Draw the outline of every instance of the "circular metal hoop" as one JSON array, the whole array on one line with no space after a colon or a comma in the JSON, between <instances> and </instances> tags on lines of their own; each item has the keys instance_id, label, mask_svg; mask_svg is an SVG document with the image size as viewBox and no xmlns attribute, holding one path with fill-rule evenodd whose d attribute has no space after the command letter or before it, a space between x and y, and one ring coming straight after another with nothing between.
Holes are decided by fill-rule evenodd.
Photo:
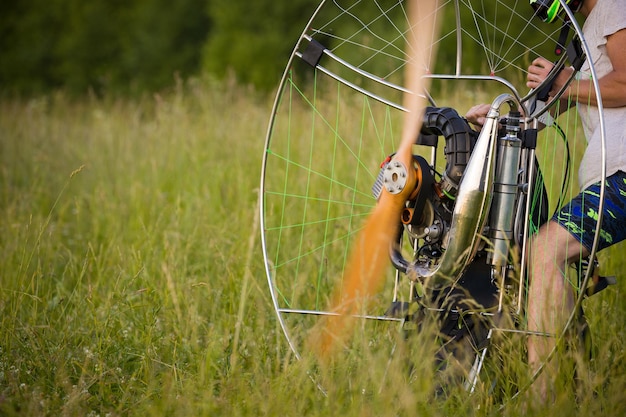
<instances>
[{"instance_id":1,"label":"circular metal hoop","mask_svg":"<svg viewBox=\"0 0 626 417\"><path fill-rule=\"evenodd\" d=\"M570 43L580 45L578 51L588 55L589 51L581 30L568 8L558 23L545 24L535 17L526 0L443 0L438 3L439 30L433 34L428 53L438 55L427 75L432 81L428 91L410 93L403 87L402 70L406 63L405 39L410 27L404 1L396 0L323 0L313 14L290 57L278 89L267 132L261 177L261 221L263 254L269 288L277 317L291 349L300 359L307 333L321 316L332 314L326 310L331 293L340 281L353 238L376 203L372 191L382 162L395 151L399 142L403 94L425 94L433 105L451 107L463 114L474 103L490 101L500 93L512 96L529 123L559 105L559 94L540 101L542 87L529 91L525 85L527 67L535 56L543 56L565 66L580 58L572 51L556 57L555 48L567 50ZM539 135L537 152L553 210L556 201L562 197L565 165L577 162L582 155L574 141L585 141L579 120L571 115L560 126L572 143L566 146L554 129L547 129ZM360 317L401 326L405 319L383 314L390 303L410 300L415 289L390 266L389 283ZM433 147L425 151L434 163L435 171L442 172L444 150ZM593 82L596 96L600 97L594 68L591 64L585 73ZM602 123L602 173L606 174L604 128ZM595 257L601 221L599 217L591 258ZM567 46L563 44L562 28L568 20ZM602 122L602 105L593 108ZM573 311L564 331L572 324ZM590 277L588 273L582 284L583 289Z\"/></svg>"}]
</instances>

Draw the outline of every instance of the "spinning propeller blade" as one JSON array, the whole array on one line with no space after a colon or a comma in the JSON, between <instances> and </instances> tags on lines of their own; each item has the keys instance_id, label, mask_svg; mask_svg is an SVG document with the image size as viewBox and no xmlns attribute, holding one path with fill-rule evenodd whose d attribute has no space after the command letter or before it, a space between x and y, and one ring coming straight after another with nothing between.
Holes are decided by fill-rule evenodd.
<instances>
[{"instance_id":1,"label":"spinning propeller blade","mask_svg":"<svg viewBox=\"0 0 626 417\"><path fill-rule=\"evenodd\" d=\"M410 27L406 34L406 49L407 62L405 69L405 87L414 94L405 94L403 100L406 109L400 145L390 164L400 163L404 168L406 182L401 190L388 191L384 186L377 204L357 236L344 272L342 286L334 296L330 309L336 316L325 316L309 340L321 358L327 357L329 353L349 335L350 327L354 320L350 317L360 313L364 304L371 297L379 291L385 277L384 273L389 264L389 252L399 226L400 217L406 201L415 189L418 181L418 175L414 165L412 147L416 140L420 131L425 103L425 99L421 94L426 86L424 77L433 51L431 41L435 38L436 24L436 0L409 0L407 5Z\"/></svg>"}]
</instances>

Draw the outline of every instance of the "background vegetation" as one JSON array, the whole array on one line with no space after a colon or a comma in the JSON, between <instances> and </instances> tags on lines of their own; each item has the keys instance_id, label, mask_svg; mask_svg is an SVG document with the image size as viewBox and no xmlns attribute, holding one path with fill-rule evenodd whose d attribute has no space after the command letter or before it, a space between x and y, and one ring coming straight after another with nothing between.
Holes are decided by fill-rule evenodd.
<instances>
[{"instance_id":1,"label":"background vegetation","mask_svg":"<svg viewBox=\"0 0 626 417\"><path fill-rule=\"evenodd\" d=\"M433 400L429 345L423 339L413 344L414 372L406 373L406 354L392 358L376 352L339 360L321 377L329 396L324 396L310 378L311 362L293 360L276 321L262 267L256 204L264 134L271 104L265 95L241 84L253 83L260 89L275 85L292 44L315 2L299 0L280 5L264 1L121 1L27 0L0 4L0 415L40 416L195 415L391 416L500 415L499 411L480 395L473 399L454 391L448 399ZM597 344L598 359L580 369L586 377L577 403L573 400L571 379L561 379L557 407L564 414L624 415L623 387L626 383L626 304L624 300L624 245L603 254L604 273L622 275L619 285L588 301L589 318ZM507 415L549 415L550 409L527 413L514 403L506 410ZM228 67L242 83L229 82ZM408 348L399 341L399 353Z\"/></svg>"},{"instance_id":2,"label":"background vegetation","mask_svg":"<svg viewBox=\"0 0 626 417\"><path fill-rule=\"evenodd\" d=\"M176 80L208 73L219 78L234 75L242 84L252 84L258 89L268 91L275 87L298 37L320 1L314 0L293 0L280 2L268 0L247 1L241 0L182 0L174 2L163 0L95 0L87 2L76 0L22 0L1 2L0 10L0 93L39 94L60 89L74 94L87 92L136 94L157 90L174 85ZM452 62L456 52L453 37L449 37L439 46L440 62ZM464 52L469 59L465 64L478 68L482 65L480 52L466 47ZM537 32L528 31L521 27L518 19L509 30L515 33L526 31L525 37L542 36ZM499 8L491 12L499 16L506 16L509 10ZM473 25L472 16L468 15L466 23Z\"/></svg>"},{"instance_id":3,"label":"background vegetation","mask_svg":"<svg viewBox=\"0 0 626 417\"><path fill-rule=\"evenodd\" d=\"M234 72L242 82L266 89L274 87L297 37L316 5L316 0L269 1L185 0L173 2L162 0L130 1L24 0L1 2L0 12L0 91L27 94L40 93L60 88L76 93L83 93L90 89L97 92L138 92L154 90L173 85L177 77L184 78L207 71L219 76Z\"/></svg>"},{"instance_id":4,"label":"background vegetation","mask_svg":"<svg viewBox=\"0 0 626 417\"><path fill-rule=\"evenodd\" d=\"M264 133L270 102L249 89L210 80L191 80L166 93L135 99L70 98L60 93L34 99L0 101L0 353L0 415L207 415L251 416L264 415L350 416L375 415L498 415L498 408L476 397L454 392L447 400L434 401L429 337L409 343L414 352L407 356L401 340L393 361L385 352L369 352L337 360L321 377L329 397L323 395L309 377L313 366L306 360L297 362L289 352L274 315L263 270L258 237L256 203ZM623 245L606 255L605 272L622 274L619 285L588 301L589 316L598 349L597 361L580 369L586 375L578 406L573 399L571 376L560 379L559 407L565 413L624 415L623 387L626 382L626 304L624 300ZM507 409L507 415L544 415L540 412L523 414L515 403ZM414 358L413 373L407 373L407 358ZM523 360L513 358L511 365L523 369Z\"/></svg>"}]
</instances>

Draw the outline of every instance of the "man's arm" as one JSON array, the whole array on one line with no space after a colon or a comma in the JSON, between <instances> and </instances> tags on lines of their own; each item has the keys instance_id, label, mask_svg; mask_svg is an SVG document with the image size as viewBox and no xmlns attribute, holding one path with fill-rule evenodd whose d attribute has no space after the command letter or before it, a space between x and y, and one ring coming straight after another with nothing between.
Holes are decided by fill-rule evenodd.
<instances>
[{"instance_id":1,"label":"man's arm","mask_svg":"<svg viewBox=\"0 0 626 417\"><path fill-rule=\"evenodd\" d=\"M604 107L621 107L626 106L626 47L626 29L622 29L607 38L606 50L614 70L601 78L598 81ZM572 82L561 98L592 105L597 105L597 99L591 80L581 80L577 82ZM527 87L536 88L542 80L546 77L553 65L550 61L540 57L534 60L529 68L527 79ZM555 78L551 94L560 90L571 74L572 68L566 68Z\"/></svg>"}]
</instances>

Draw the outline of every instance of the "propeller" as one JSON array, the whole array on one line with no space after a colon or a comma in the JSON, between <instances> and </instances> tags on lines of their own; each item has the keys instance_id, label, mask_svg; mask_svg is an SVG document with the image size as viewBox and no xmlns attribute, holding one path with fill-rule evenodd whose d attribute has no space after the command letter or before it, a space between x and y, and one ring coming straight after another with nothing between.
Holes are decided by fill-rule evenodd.
<instances>
[{"instance_id":1,"label":"propeller","mask_svg":"<svg viewBox=\"0 0 626 417\"><path fill-rule=\"evenodd\" d=\"M407 6L407 14L410 27L406 34L405 88L413 93L404 93L403 102L405 110L401 139L398 149L388 166L390 170L386 174L389 186L384 186L376 205L357 235L343 275L342 286L334 295L331 302L330 310L334 315L324 316L309 338L309 342L320 358L324 359L349 336L354 320L354 316L359 314L368 300L380 290L385 278L385 270L389 265L389 250L396 236L401 214L407 200L419 185L419 172L414 162L412 148L420 131L426 99L420 94L427 87L424 76L433 52L432 46L436 28L436 0L409 0Z\"/></svg>"}]
</instances>

